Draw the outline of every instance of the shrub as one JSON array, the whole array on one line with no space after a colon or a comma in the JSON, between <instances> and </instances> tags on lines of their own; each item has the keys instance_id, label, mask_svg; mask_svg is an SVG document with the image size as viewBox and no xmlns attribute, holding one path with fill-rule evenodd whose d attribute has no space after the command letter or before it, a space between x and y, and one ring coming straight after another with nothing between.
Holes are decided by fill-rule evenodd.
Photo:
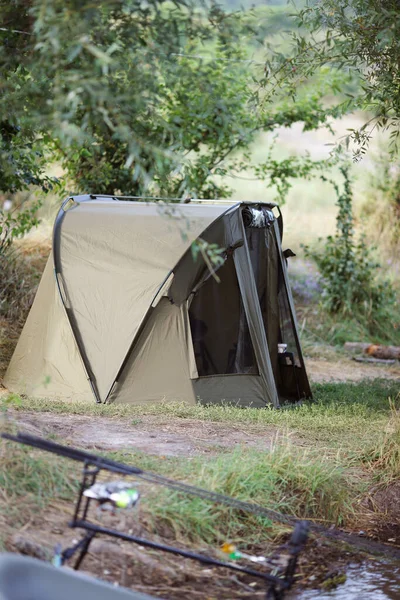
<instances>
[{"instance_id":1,"label":"shrub","mask_svg":"<svg viewBox=\"0 0 400 600\"><path fill-rule=\"evenodd\" d=\"M22 237L34 227L36 227L39 223L37 216L37 212L42 203L38 200L28 207L18 210L19 207L10 211L4 209L0 209L0 255L6 255L15 239Z\"/></svg>"},{"instance_id":2,"label":"shrub","mask_svg":"<svg viewBox=\"0 0 400 600\"><path fill-rule=\"evenodd\" d=\"M365 221L368 233L384 251L388 260L388 265L392 264L400 254L400 165L399 156L395 162L388 152L382 149L378 155L372 157L373 169L366 182L364 193L364 200L361 210L361 215Z\"/></svg>"},{"instance_id":3,"label":"shrub","mask_svg":"<svg viewBox=\"0 0 400 600\"><path fill-rule=\"evenodd\" d=\"M41 205L41 201L36 201L26 208L9 212L5 210L0 210L0 316L19 322L25 319L33 299L42 268L37 268L30 256L43 252L41 247L35 248L33 252L27 252L28 256L22 255L15 243L17 239L22 237L38 224L37 211Z\"/></svg>"},{"instance_id":4,"label":"shrub","mask_svg":"<svg viewBox=\"0 0 400 600\"><path fill-rule=\"evenodd\" d=\"M327 238L322 249L312 249L305 247L306 256L314 260L319 270L321 289L322 305L331 315L340 313L344 316L361 317L366 323L371 332L375 331L377 324L392 321L396 303L396 295L389 281L378 281L378 269L380 265L374 259L372 254L373 250L369 245L365 236L360 236L357 240L354 231L354 219L352 203L352 192L348 166L344 165L340 169L344 179L344 186L342 192L337 183L332 182L337 196L338 213L335 235Z\"/></svg>"}]
</instances>

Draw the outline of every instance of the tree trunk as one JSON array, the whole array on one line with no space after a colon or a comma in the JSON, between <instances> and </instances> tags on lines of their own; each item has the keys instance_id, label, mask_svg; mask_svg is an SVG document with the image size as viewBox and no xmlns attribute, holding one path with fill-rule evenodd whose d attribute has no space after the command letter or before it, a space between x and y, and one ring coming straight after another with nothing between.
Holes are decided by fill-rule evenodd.
<instances>
[{"instance_id":1,"label":"tree trunk","mask_svg":"<svg viewBox=\"0 0 400 600\"><path fill-rule=\"evenodd\" d=\"M344 345L344 349L350 352L360 352L376 358L381 359L387 360L394 359L400 360L400 347L393 346L389 346L377 345L369 343L347 342Z\"/></svg>"},{"instance_id":2,"label":"tree trunk","mask_svg":"<svg viewBox=\"0 0 400 600\"><path fill-rule=\"evenodd\" d=\"M384 359L396 359L400 360L400 347L390 346L374 345L370 345L365 352L370 356L377 358Z\"/></svg>"}]
</instances>

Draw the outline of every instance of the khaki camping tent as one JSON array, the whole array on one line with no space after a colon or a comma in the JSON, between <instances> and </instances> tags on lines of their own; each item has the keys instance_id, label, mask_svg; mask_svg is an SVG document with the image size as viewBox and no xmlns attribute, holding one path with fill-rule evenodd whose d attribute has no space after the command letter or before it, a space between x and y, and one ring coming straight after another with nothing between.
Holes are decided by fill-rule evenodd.
<instances>
[{"instance_id":1,"label":"khaki camping tent","mask_svg":"<svg viewBox=\"0 0 400 600\"><path fill-rule=\"evenodd\" d=\"M272 204L237 203L231 206L208 202L181 204L135 201L104 196L79 196L68 199L60 210L54 226L53 247L33 305L5 377L5 383L10 390L31 396L106 402L141 404L168 401L215 403L228 402L244 406L279 406L282 401L294 401L311 395L300 347L293 303L288 280L285 257L281 247L282 219ZM200 236L204 249L213 244L223 252L215 273L211 274L205 250L194 255L191 244Z\"/></svg>"}]
</instances>

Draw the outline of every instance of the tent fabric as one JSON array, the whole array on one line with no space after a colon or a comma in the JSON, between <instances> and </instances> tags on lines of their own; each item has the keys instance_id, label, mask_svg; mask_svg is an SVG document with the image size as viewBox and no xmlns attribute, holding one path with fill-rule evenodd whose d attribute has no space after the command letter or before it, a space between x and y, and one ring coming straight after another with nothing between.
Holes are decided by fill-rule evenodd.
<instances>
[{"instance_id":1,"label":"tent fabric","mask_svg":"<svg viewBox=\"0 0 400 600\"><path fill-rule=\"evenodd\" d=\"M233 229L240 229L244 242L243 246L239 247L233 254L241 293L245 309L246 315L254 350L260 373L261 379L264 385L264 396L268 402L277 407L279 406L279 400L275 383L266 336L265 330L262 317L253 270L251 262L243 220L239 218L240 213L236 213L236 219L232 218L230 222Z\"/></svg>"},{"instance_id":2,"label":"tent fabric","mask_svg":"<svg viewBox=\"0 0 400 600\"><path fill-rule=\"evenodd\" d=\"M80 356L55 283L53 259L51 255L46 265L35 299L7 371L4 384L12 391L30 396L45 397L72 398L79 400L93 402L93 395L85 374Z\"/></svg>"},{"instance_id":3,"label":"tent fabric","mask_svg":"<svg viewBox=\"0 0 400 600\"><path fill-rule=\"evenodd\" d=\"M267 227L250 227L246 228L247 245L249 249L249 253L256 285L264 327L266 334L272 369L276 383L279 379L280 375L278 365L278 355L276 350L280 341L279 336L280 320L278 302L278 275L279 277L277 247L274 228L271 226Z\"/></svg>"},{"instance_id":4,"label":"tent fabric","mask_svg":"<svg viewBox=\"0 0 400 600\"><path fill-rule=\"evenodd\" d=\"M231 404L242 407L264 408L266 404L264 390L264 384L260 376L241 374L235 374L233 375L221 375L214 377L203 377L198 379L193 382L193 387L196 398L202 404Z\"/></svg>"},{"instance_id":5,"label":"tent fabric","mask_svg":"<svg viewBox=\"0 0 400 600\"><path fill-rule=\"evenodd\" d=\"M168 292L168 296L174 304L180 305L187 300L195 285L201 281L203 277L207 277L210 272L208 267L201 253L200 252L195 261L190 249L181 258L174 268L174 277ZM201 239L208 243L216 244L220 249L225 249L232 244L228 222L230 211L227 212L215 220L206 230L201 233Z\"/></svg>"},{"instance_id":6,"label":"tent fabric","mask_svg":"<svg viewBox=\"0 0 400 600\"><path fill-rule=\"evenodd\" d=\"M204 376L237 372L249 372L248 368L257 371L257 367L246 322L244 324L249 342L251 347L246 356L237 349L240 332L241 316L243 312L239 286L234 261L231 255L218 271L218 280L211 276L200 287L190 303L189 312L193 345L199 375Z\"/></svg>"},{"instance_id":7,"label":"tent fabric","mask_svg":"<svg viewBox=\"0 0 400 600\"><path fill-rule=\"evenodd\" d=\"M277 222L274 222L274 228L276 240L276 244L278 252L280 271L283 277L283 283L281 292L284 296L287 303L288 303L291 323L291 327L288 327L290 333L294 338L298 363L295 376L296 379L295 384L298 389L300 396L308 398L312 397L311 391L307 375L303 356L302 354L298 326L294 302L283 252L282 249L282 244L279 227Z\"/></svg>"},{"instance_id":8,"label":"tent fabric","mask_svg":"<svg viewBox=\"0 0 400 600\"><path fill-rule=\"evenodd\" d=\"M33 305L6 374L5 383L12 391L33 396L92 401L141 404L180 401L192 404L232 402L241 406L279 406L279 401L291 401L311 395L300 347L293 302L281 246L279 222L271 211L271 205L244 203L232 205L202 204L163 205L101 197L78 196L65 202L56 219L53 240L53 254L49 259ZM224 261L218 272L219 284L210 274L204 258L200 254L195 261L190 245L199 237L221 248ZM287 356L278 356L278 345L282 341L290 346Z\"/></svg>"},{"instance_id":9,"label":"tent fabric","mask_svg":"<svg viewBox=\"0 0 400 600\"><path fill-rule=\"evenodd\" d=\"M195 398L191 381L191 362L189 354L189 328L186 305L179 307L172 305L164 296L152 313L146 324L135 348L125 366L117 385L110 398L110 402L121 403L131 403L140 398L140 404L159 402L183 402L195 404Z\"/></svg>"},{"instance_id":10,"label":"tent fabric","mask_svg":"<svg viewBox=\"0 0 400 600\"><path fill-rule=\"evenodd\" d=\"M60 234L60 269L66 294L87 359L91 367L100 399L106 399L121 365L148 309L161 284L190 245L221 211L221 207L198 207L187 205L177 206L172 213L164 214L162 207L141 203L95 200L80 203L78 207L66 212L62 222Z\"/></svg>"}]
</instances>

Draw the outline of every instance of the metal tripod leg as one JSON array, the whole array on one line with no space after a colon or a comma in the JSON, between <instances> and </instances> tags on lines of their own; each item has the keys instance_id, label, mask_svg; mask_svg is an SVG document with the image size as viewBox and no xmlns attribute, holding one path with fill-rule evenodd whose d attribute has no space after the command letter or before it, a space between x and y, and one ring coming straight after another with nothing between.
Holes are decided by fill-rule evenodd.
<instances>
[{"instance_id":1,"label":"metal tripod leg","mask_svg":"<svg viewBox=\"0 0 400 600\"><path fill-rule=\"evenodd\" d=\"M78 570L89 549L89 547L92 541L96 534L93 532L88 532L85 537L83 541L80 553L73 567L74 570Z\"/></svg>"}]
</instances>

